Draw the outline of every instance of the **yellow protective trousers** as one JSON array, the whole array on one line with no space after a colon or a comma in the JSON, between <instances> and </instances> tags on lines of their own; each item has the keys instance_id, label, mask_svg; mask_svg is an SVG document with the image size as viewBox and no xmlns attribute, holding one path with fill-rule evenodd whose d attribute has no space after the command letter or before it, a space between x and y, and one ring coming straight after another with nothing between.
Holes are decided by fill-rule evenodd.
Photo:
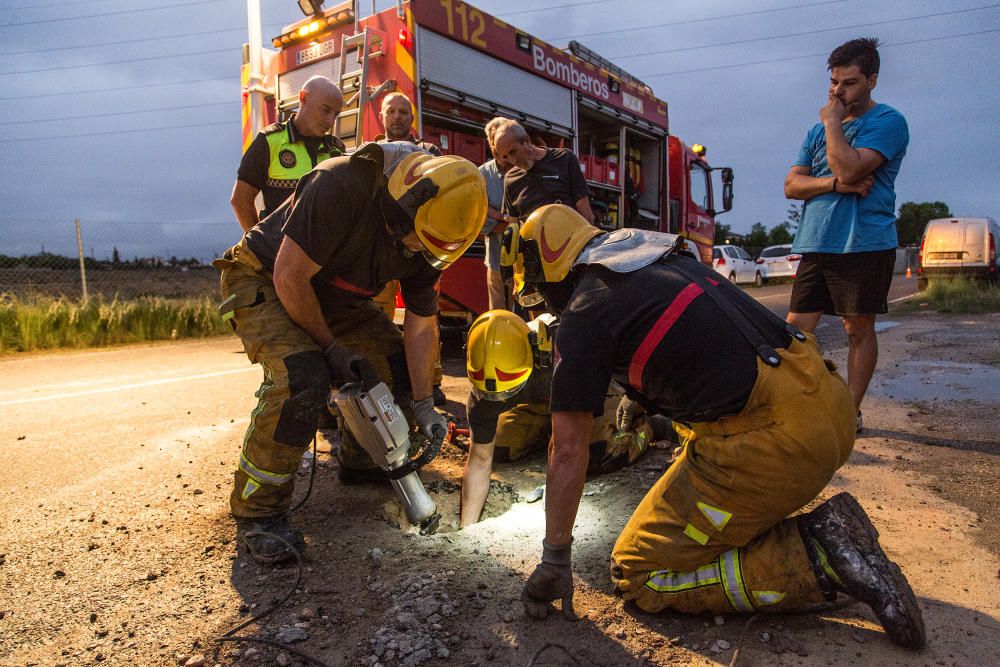
<instances>
[{"instance_id":1,"label":"yellow protective trousers","mask_svg":"<svg viewBox=\"0 0 1000 667\"><path fill-rule=\"evenodd\" d=\"M264 377L243 443L230 502L233 515L239 517L267 517L279 515L290 507L295 475L303 453L315 435L320 411L325 410L330 390L330 379L323 351L289 316L277 297L271 277L242 242L212 264L221 269L222 313L242 340L248 359L263 366ZM372 301L362 301L356 306L325 314L333 336L341 344L368 359L392 390L393 371L405 373L402 337L399 331ZM375 466L370 458L351 437L342 437L338 455L343 466L359 468ZM397 402L408 412L410 395L408 387L393 392Z\"/></svg>"},{"instance_id":2,"label":"yellow protective trousers","mask_svg":"<svg viewBox=\"0 0 1000 667\"><path fill-rule=\"evenodd\" d=\"M613 548L611 570L615 587L649 613L672 609L688 613L724 613L798 608L824 600L792 514L814 499L849 456L855 439L855 409L844 379L824 364L813 336L803 343L794 339L788 350L779 350L781 365L773 368L758 360L758 377L747 404L739 414L712 422L676 427L684 445L683 453L642 499Z\"/></svg>"}]
</instances>

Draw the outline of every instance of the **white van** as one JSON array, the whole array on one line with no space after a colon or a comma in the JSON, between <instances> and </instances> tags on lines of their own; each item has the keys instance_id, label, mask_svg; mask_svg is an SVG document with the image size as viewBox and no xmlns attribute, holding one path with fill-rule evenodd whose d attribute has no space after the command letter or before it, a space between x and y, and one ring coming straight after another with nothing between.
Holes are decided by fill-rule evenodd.
<instances>
[{"instance_id":1,"label":"white van","mask_svg":"<svg viewBox=\"0 0 1000 667\"><path fill-rule=\"evenodd\" d=\"M923 234L918 269L918 286L921 290L926 288L928 280L938 277L963 276L997 281L999 268L997 251L1000 240L1000 225L992 218L943 218L929 221Z\"/></svg>"}]
</instances>

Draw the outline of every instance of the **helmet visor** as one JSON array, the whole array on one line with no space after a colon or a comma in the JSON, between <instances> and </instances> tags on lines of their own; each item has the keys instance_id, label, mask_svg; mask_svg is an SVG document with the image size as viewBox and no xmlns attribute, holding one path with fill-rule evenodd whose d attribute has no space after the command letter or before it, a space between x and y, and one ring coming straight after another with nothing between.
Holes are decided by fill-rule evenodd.
<instances>
[{"instance_id":1,"label":"helmet visor","mask_svg":"<svg viewBox=\"0 0 1000 667\"><path fill-rule=\"evenodd\" d=\"M505 401L519 393L528 382L524 382L516 386L502 391L489 391L477 387L474 382L472 386L472 392L478 400L499 401Z\"/></svg>"}]
</instances>

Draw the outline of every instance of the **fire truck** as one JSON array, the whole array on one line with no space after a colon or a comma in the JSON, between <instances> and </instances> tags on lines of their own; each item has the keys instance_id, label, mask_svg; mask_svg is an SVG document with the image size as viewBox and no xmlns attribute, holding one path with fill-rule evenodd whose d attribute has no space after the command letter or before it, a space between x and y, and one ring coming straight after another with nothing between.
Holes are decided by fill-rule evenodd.
<instances>
[{"instance_id":1,"label":"fire truck","mask_svg":"<svg viewBox=\"0 0 1000 667\"><path fill-rule=\"evenodd\" d=\"M416 136L439 147L444 154L460 155L479 165L491 158L482 128L498 114L519 121L538 145L569 148L578 156L589 186L597 224L608 230L630 227L680 234L691 253L710 265L716 215L732 209L733 170L709 167L702 145L689 146L669 133L668 107L645 83L575 41L562 50L461 0L410 0L361 18L356 1L324 9L322 0L298 0L305 17L289 25L271 40L272 50L254 44L255 26L259 41L259 19L250 1L250 43L244 48L243 83L243 151L261 127L295 111L301 86L311 76L325 75L340 85L346 102L333 130L350 149L383 134L379 113L381 97L392 91L404 92L414 103ZM468 322L487 308L483 243L478 242L442 276L442 315ZM715 190L720 190L721 207L716 208Z\"/></svg>"}]
</instances>

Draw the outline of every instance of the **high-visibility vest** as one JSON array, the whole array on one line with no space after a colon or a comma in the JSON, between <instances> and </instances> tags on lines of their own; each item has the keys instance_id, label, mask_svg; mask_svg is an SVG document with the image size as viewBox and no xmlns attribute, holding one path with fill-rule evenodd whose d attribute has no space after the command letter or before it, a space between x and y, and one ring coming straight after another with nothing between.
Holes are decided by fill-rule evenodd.
<instances>
[{"instance_id":1,"label":"high-visibility vest","mask_svg":"<svg viewBox=\"0 0 1000 667\"><path fill-rule=\"evenodd\" d=\"M325 140L320 146L314 162L303 141L295 133L293 124L290 120L285 123L276 125L266 129L264 133L268 143L270 159L266 185L273 188L294 189L299 179L307 173L321 161L343 154L330 140Z\"/></svg>"}]
</instances>

